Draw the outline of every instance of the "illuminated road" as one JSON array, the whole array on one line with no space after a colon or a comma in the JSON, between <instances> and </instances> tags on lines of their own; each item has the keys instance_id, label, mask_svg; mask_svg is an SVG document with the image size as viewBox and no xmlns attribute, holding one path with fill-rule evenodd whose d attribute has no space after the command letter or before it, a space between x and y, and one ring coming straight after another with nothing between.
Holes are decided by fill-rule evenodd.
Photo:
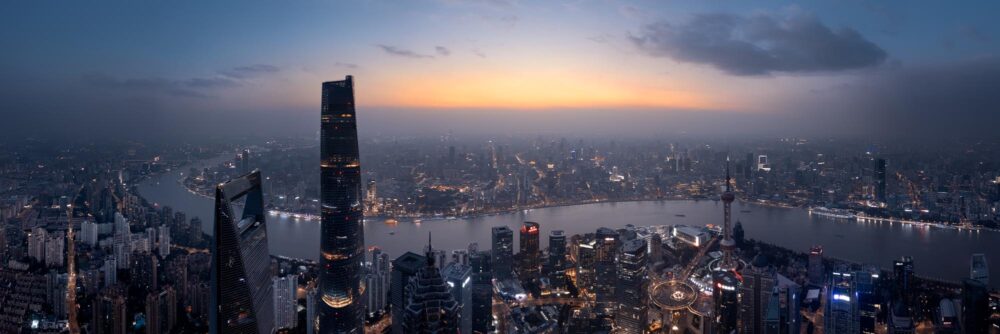
<instances>
[{"instance_id":1,"label":"illuminated road","mask_svg":"<svg viewBox=\"0 0 1000 334\"><path fill-rule=\"evenodd\" d=\"M364 333L369 334L379 334L384 332L391 324L391 316L388 314L384 314L380 320L373 324L365 326Z\"/></svg>"},{"instance_id":2,"label":"illuminated road","mask_svg":"<svg viewBox=\"0 0 1000 334\"><path fill-rule=\"evenodd\" d=\"M68 215L67 220L68 224L67 229L67 245L68 249L67 260L67 272L68 274L66 291L67 295L66 299L68 314L68 325L70 334L80 334L80 328L77 319L76 284L75 254L74 231L72 224L73 212L72 205L67 205L67 211Z\"/></svg>"},{"instance_id":3,"label":"illuminated road","mask_svg":"<svg viewBox=\"0 0 1000 334\"><path fill-rule=\"evenodd\" d=\"M690 275L693 270L701 263L701 259L707 251L714 243L720 239L718 236L708 239L708 241L699 251L680 274L680 278L685 281Z\"/></svg>"}]
</instances>

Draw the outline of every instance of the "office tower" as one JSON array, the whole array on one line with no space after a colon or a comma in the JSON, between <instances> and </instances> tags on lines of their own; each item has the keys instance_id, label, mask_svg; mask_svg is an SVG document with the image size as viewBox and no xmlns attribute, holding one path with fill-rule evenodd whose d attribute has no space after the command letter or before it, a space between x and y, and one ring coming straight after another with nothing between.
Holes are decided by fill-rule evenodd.
<instances>
[{"instance_id":1,"label":"office tower","mask_svg":"<svg viewBox=\"0 0 1000 334\"><path fill-rule=\"evenodd\" d=\"M426 256L430 256L435 258L435 264L439 270L444 268L442 267L447 264L447 252L438 249L434 250L429 249L425 249L425 254L429 254Z\"/></svg>"},{"instance_id":2,"label":"office tower","mask_svg":"<svg viewBox=\"0 0 1000 334\"><path fill-rule=\"evenodd\" d=\"M904 255L901 259L894 261L893 270L894 275L893 280L893 299L898 304L904 305L905 308L910 308L912 299L911 293L914 270L913 258Z\"/></svg>"},{"instance_id":3,"label":"office tower","mask_svg":"<svg viewBox=\"0 0 1000 334\"><path fill-rule=\"evenodd\" d=\"M767 306L764 312L763 324L763 330L759 333L772 334L777 334L782 333L783 327L784 315L781 304L782 304L782 299L779 294L779 290L775 289L770 295Z\"/></svg>"},{"instance_id":4,"label":"office tower","mask_svg":"<svg viewBox=\"0 0 1000 334\"><path fill-rule=\"evenodd\" d=\"M390 261L388 255L384 253L378 247L373 247L370 252L371 254L371 260L366 267L368 267L366 279L367 297L366 309L369 317L374 317L382 313L386 308L389 296L390 278Z\"/></svg>"},{"instance_id":5,"label":"office tower","mask_svg":"<svg viewBox=\"0 0 1000 334\"><path fill-rule=\"evenodd\" d=\"M603 227L597 230L596 235L597 241L595 265L596 275L594 285L594 292L596 296L597 308L603 311L610 311L615 309L615 294L616 272L615 262L619 245L619 235L616 231Z\"/></svg>"},{"instance_id":6,"label":"office tower","mask_svg":"<svg viewBox=\"0 0 1000 334\"><path fill-rule=\"evenodd\" d=\"M744 242L745 236L745 232L742 224L740 220L737 220L733 226L732 236L737 247L742 247Z\"/></svg>"},{"instance_id":7,"label":"office tower","mask_svg":"<svg viewBox=\"0 0 1000 334\"><path fill-rule=\"evenodd\" d=\"M649 244L648 248L649 259L648 261L650 265L663 261L662 252L662 239L661 235L657 232L653 232L649 239Z\"/></svg>"},{"instance_id":8,"label":"office tower","mask_svg":"<svg viewBox=\"0 0 1000 334\"><path fill-rule=\"evenodd\" d=\"M492 227L492 264L494 276L497 280L504 280L512 278L513 266L513 232L506 226Z\"/></svg>"},{"instance_id":9,"label":"office tower","mask_svg":"<svg viewBox=\"0 0 1000 334\"><path fill-rule=\"evenodd\" d=\"M362 191L352 76L347 76L345 80L322 83L321 142L321 248L319 284L322 304L319 308L320 333L362 333L364 322L363 278L361 265L364 254Z\"/></svg>"},{"instance_id":10,"label":"office tower","mask_svg":"<svg viewBox=\"0 0 1000 334\"><path fill-rule=\"evenodd\" d=\"M243 149L240 154L240 166L243 174L248 173L252 171L252 167L250 163L251 154L249 149Z\"/></svg>"},{"instance_id":11,"label":"office tower","mask_svg":"<svg viewBox=\"0 0 1000 334\"><path fill-rule=\"evenodd\" d=\"M469 251L465 249L460 249L451 251L451 258L450 262L454 262L466 265L469 265Z\"/></svg>"},{"instance_id":12,"label":"office tower","mask_svg":"<svg viewBox=\"0 0 1000 334\"><path fill-rule=\"evenodd\" d=\"M730 181L729 162L727 157L726 167L725 190L721 197L724 205L723 239L720 243L720 247L723 253L722 259L719 262L719 270L726 271L730 271L737 270L739 265L733 253L735 249L735 242L732 237L731 214L731 206L735 196L731 189Z\"/></svg>"},{"instance_id":13,"label":"office tower","mask_svg":"<svg viewBox=\"0 0 1000 334\"><path fill-rule=\"evenodd\" d=\"M887 318L887 333L900 334L904 334L915 333L915 322L908 306L903 303L896 302L889 304L889 310Z\"/></svg>"},{"instance_id":14,"label":"office tower","mask_svg":"<svg viewBox=\"0 0 1000 334\"><path fill-rule=\"evenodd\" d=\"M945 334L955 334L959 333L959 321L957 312L954 301L952 299L942 298L939 302L936 316L934 318L935 332Z\"/></svg>"},{"instance_id":15,"label":"office tower","mask_svg":"<svg viewBox=\"0 0 1000 334\"><path fill-rule=\"evenodd\" d=\"M880 202L886 202L886 160L882 158L876 158L875 161L874 171L875 193L875 199Z\"/></svg>"},{"instance_id":16,"label":"office tower","mask_svg":"<svg viewBox=\"0 0 1000 334\"><path fill-rule=\"evenodd\" d=\"M405 309L409 297L407 287L411 278L414 277L427 261L425 257L411 252L407 252L400 256L392 262L392 267L390 289L390 294L391 312L392 320L391 324L392 328L391 333L398 334L406 333L403 328Z\"/></svg>"},{"instance_id":17,"label":"office tower","mask_svg":"<svg viewBox=\"0 0 1000 334\"><path fill-rule=\"evenodd\" d=\"M738 327L739 303L739 295L740 283L734 272L728 271L715 271L712 273L713 283L713 299L715 304L714 315L715 316L714 323L718 333L731 333L737 331Z\"/></svg>"},{"instance_id":18,"label":"office tower","mask_svg":"<svg viewBox=\"0 0 1000 334\"><path fill-rule=\"evenodd\" d=\"M978 253L971 256L970 274L970 278L981 282L985 285L989 286L989 271L987 262L985 254Z\"/></svg>"},{"instance_id":19,"label":"office tower","mask_svg":"<svg viewBox=\"0 0 1000 334\"><path fill-rule=\"evenodd\" d=\"M211 248L212 264L211 271L213 306L210 316L212 331L219 333L255 333L262 334L271 333L274 329L272 282L271 277L260 171L255 171L216 186L214 229L215 240ZM237 217L232 202L244 199L242 214Z\"/></svg>"},{"instance_id":20,"label":"office tower","mask_svg":"<svg viewBox=\"0 0 1000 334\"><path fill-rule=\"evenodd\" d=\"M593 235L589 234L578 240L576 262L576 283L577 288L590 294L594 294L594 283L596 279L596 268L595 270L597 255L596 251L597 243Z\"/></svg>"},{"instance_id":21,"label":"office tower","mask_svg":"<svg viewBox=\"0 0 1000 334\"><path fill-rule=\"evenodd\" d=\"M764 333L765 329L764 327L767 316L769 304L774 290L775 283L775 275L771 268L765 255L758 254L751 263L751 266L742 272L743 280L740 288L741 292L741 304L740 317L742 325L742 333ZM780 313L775 312L775 317Z\"/></svg>"},{"instance_id":22,"label":"office tower","mask_svg":"<svg viewBox=\"0 0 1000 334\"><path fill-rule=\"evenodd\" d=\"M448 285L435 265L435 258L427 253L426 264L417 271L407 286L407 300L403 320L403 332L408 333L459 333L460 306L451 293Z\"/></svg>"},{"instance_id":23,"label":"office tower","mask_svg":"<svg viewBox=\"0 0 1000 334\"><path fill-rule=\"evenodd\" d=\"M493 320L492 313L492 306L493 294L491 256L490 252L482 251L473 251L470 255L470 263L472 278L471 318L472 333L484 334L489 332Z\"/></svg>"},{"instance_id":24,"label":"office tower","mask_svg":"<svg viewBox=\"0 0 1000 334\"><path fill-rule=\"evenodd\" d=\"M809 283L815 286L820 286L824 285L824 280L823 251L823 247L818 245L811 248L808 258L808 273Z\"/></svg>"},{"instance_id":25,"label":"office tower","mask_svg":"<svg viewBox=\"0 0 1000 334\"><path fill-rule=\"evenodd\" d=\"M521 264L519 268L519 279L526 281L539 278L539 270L541 257L540 250L540 231L539 224L534 222L524 222L520 229L520 250L518 255L521 260Z\"/></svg>"},{"instance_id":26,"label":"office tower","mask_svg":"<svg viewBox=\"0 0 1000 334\"><path fill-rule=\"evenodd\" d=\"M460 333L472 333L472 292L471 279L472 271L469 265L454 262L448 264L445 268L441 270L441 275L445 280L454 299L458 303L459 317L459 325Z\"/></svg>"},{"instance_id":27,"label":"office tower","mask_svg":"<svg viewBox=\"0 0 1000 334\"><path fill-rule=\"evenodd\" d=\"M865 334L875 334L878 312L881 308L880 298L878 286L879 275L880 269L872 266L854 272L853 275L857 300L859 317L859 332Z\"/></svg>"},{"instance_id":28,"label":"office tower","mask_svg":"<svg viewBox=\"0 0 1000 334\"><path fill-rule=\"evenodd\" d=\"M768 163L768 159L767 155L758 155L757 162L757 171L770 171L770 164Z\"/></svg>"},{"instance_id":29,"label":"office tower","mask_svg":"<svg viewBox=\"0 0 1000 334\"><path fill-rule=\"evenodd\" d=\"M779 274L776 275L777 295L772 298L772 303L779 302L780 312L779 317L780 321L778 333L800 333L802 321L802 317L800 312L802 300L801 287L793 281Z\"/></svg>"},{"instance_id":30,"label":"office tower","mask_svg":"<svg viewBox=\"0 0 1000 334\"><path fill-rule=\"evenodd\" d=\"M747 153L745 162L744 171L744 179L748 179L752 178L753 174L753 170L754 170L756 165L755 162L754 155L751 151L750 153Z\"/></svg>"},{"instance_id":31,"label":"office tower","mask_svg":"<svg viewBox=\"0 0 1000 334\"><path fill-rule=\"evenodd\" d=\"M376 180L369 180L366 187L365 194L365 200L366 210L374 214L378 212L377 187Z\"/></svg>"},{"instance_id":32,"label":"office tower","mask_svg":"<svg viewBox=\"0 0 1000 334\"><path fill-rule=\"evenodd\" d=\"M317 331L318 321L317 317L318 299L318 289L314 286L309 286L306 290L306 321L305 325L306 334L315 334Z\"/></svg>"},{"instance_id":33,"label":"office tower","mask_svg":"<svg viewBox=\"0 0 1000 334\"><path fill-rule=\"evenodd\" d=\"M549 249L548 266L550 271L549 275L549 280L552 290L562 291L566 291L566 237L562 230L551 231L549 238Z\"/></svg>"},{"instance_id":34,"label":"office tower","mask_svg":"<svg viewBox=\"0 0 1000 334\"><path fill-rule=\"evenodd\" d=\"M826 307L824 311L824 332L833 334L860 333L860 319L859 304L857 298L857 289L852 273L842 270L834 270L831 275L829 288L827 291L827 298Z\"/></svg>"},{"instance_id":35,"label":"office tower","mask_svg":"<svg viewBox=\"0 0 1000 334\"><path fill-rule=\"evenodd\" d=\"M296 297L297 285L297 278L294 274L282 277L275 277L272 279L273 301L273 309L276 329L294 329L297 325L297 307L298 305Z\"/></svg>"},{"instance_id":36,"label":"office tower","mask_svg":"<svg viewBox=\"0 0 1000 334\"><path fill-rule=\"evenodd\" d=\"M981 281L970 279L964 279L962 289L962 312L963 322L961 327L965 329L965 333L989 333L990 321L991 314L988 287Z\"/></svg>"},{"instance_id":37,"label":"office tower","mask_svg":"<svg viewBox=\"0 0 1000 334\"><path fill-rule=\"evenodd\" d=\"M161 258L166 258L170 252L171 242L170 229L168 225L164 224L159 227L158 236L159 237L158 244L158 252ZM151 243L154 241L150 238L149 242Z\"/></svg>"},{"instance_id":38,"label":"office tower","mask_svg":"<svg viewBox=\"0 0 1000 334\"><path fill-rule=\"evenodd\" d=\"M616 269L617 285L615 289L617 303L617 311L615 315L615 327L618 333L631 334L637 334L646 333L646 329L648 305L648 278L646 274L647 256L647 243L640 238L623 243L618 256Z\"/></svg>"},{"instance_id":39,"label":"office tower","mask_svg":"<svg viewBox=\"0 0 1000 334\"><path fill-rule=\"evenodd\" d=\"M98 334L126 334L127 326L129 319L126 312L126 300L123 292L116 288L108 288L94 298L92 305L93 307L92 312L91 333Z\"/></svg>"}]
</instances>

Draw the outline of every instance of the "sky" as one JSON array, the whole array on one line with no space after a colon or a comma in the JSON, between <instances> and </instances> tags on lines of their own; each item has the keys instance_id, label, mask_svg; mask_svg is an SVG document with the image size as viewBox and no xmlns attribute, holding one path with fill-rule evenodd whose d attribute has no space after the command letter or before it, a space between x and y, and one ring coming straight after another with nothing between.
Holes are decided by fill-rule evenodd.
<instances>
[{"instance_id":1,"label":"sky","mask_svg":"<svg viewBox=\"0 0 1000 334\"><path fill-rule=\"evenodd\" d=\"M204 137L214 134L237 135L313 134L317 131L321 82L354 76L360 127L364 135L398 135L467 132L635 135L639 134L682 133L719 135L838 136L908 135L932 139L953 136L993 136L1000 117L1000 21L993 19L1000 7L996 1L812 1L800 3L777 1L502 0L220 1L53 1L8 2L0 5L0 130L6 135L63 135L89 137Z\"/></svg>"}]
</instances>

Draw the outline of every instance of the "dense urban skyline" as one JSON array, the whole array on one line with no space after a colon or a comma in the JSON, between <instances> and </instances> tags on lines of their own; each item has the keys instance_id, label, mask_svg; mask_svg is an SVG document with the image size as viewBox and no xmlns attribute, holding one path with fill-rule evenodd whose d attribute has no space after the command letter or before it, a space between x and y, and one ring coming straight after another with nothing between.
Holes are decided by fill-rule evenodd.
<instances>
[{"instance_id":1,"label":"dense urban skyline","mask_svg":"<svg viewBox=\"0 0 1000 334\"><path fill-rule=\"evenodd\" d=\"M8 30L0 39L9 49L1 56L0 110L6 117L4 133L26 135L25 125L45 121L48 129L29 132L36 135L67 135L66 128L82 125L123 136L168 139L174 134L243 134L239 129L257 127L270 134L313 133L315 83L354 73L365 88L357 98L370 108L364 119L365 133L429 133L449 131L514 133L587 131L608 134L660 133L869 135L929 130L933 137L991 135L983 125L995 123L998 101L992 93L1000 75L997 53L1000 26L989 14L998 10L996 3L947 4L931 2L829 2L807 3L765 2L557 1L553 2L428 0L401 4L379 1L251 4L226 2L165 4L109 3L21 3L5 5L0 18Z\"/></svg>"},{"instance_id":2,"label":"dense urban skyline","mask_svg":"<svg viewBox=\"0 0 1000 334\"><path fill-rule=\"evenodd\" d=\"M442 0L279 3L247 3L225 0L209 3L29 3L0 6L0 44L10 46L0 56L0 333L141 334L204 333L223 334L552 334L813 334L1000 334L1000 152L1000 108L997 4L853 1L796 3L627 0Z\"/></svg>"}]
</instances>

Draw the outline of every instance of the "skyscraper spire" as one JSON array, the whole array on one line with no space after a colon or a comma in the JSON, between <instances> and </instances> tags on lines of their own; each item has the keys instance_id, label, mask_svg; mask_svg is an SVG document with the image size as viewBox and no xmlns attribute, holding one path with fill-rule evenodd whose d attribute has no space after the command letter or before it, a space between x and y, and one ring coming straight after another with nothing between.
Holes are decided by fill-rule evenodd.
<instances>
[{"instance_id":1,"label":"skyscraper spire","mask_svg":"<svg viewBox=\"0 0 1000 334\"><path fill-rule=\"evenodd\" d=\"M434 266L435 262L435 258L432 246L432 236L430 230L428 233L428 243L426 257L428 266Z\"/></svg>"},{"instance_id":2,"label":"skyscraper spire","mask_svg":"<svg viewBox=\"0 0 1000 334\"><path fill-rule=\"evenodd\" d=\"M730 172L730 159L728 155L727 154L726 163L726 173L725 182L726 192L731 192L731 188L730 185L731 181Z\"/></svg>"}]
</instances>

